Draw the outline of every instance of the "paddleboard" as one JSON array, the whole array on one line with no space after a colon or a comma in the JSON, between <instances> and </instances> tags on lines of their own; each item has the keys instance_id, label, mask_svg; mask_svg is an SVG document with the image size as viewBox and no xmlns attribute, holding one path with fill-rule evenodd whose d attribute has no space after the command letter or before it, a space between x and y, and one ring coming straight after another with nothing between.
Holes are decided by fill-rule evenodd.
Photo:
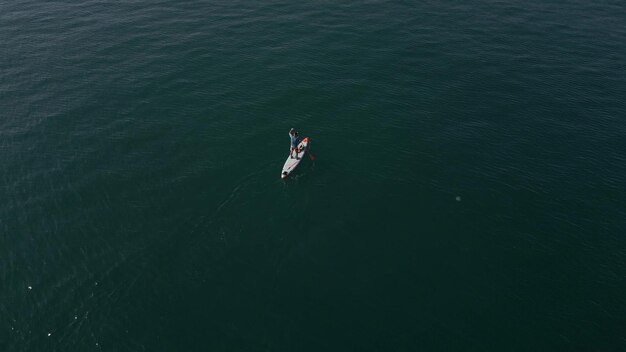
<instances>
[{"instance_id":1,"label":"paddleboard","mask_svg":"<svg viewBox=\"0 0 626 352\"><path fill-rule=\"evenodd\" d=\"M298 165L305 155L309 140L307 136L299 143L298 148L299 152L297 154L297 159L295 156L296 153L292 153L287 159L283 167L281 174L281 179L284 179L289 176Z\"/></svg>"}]
</instances>

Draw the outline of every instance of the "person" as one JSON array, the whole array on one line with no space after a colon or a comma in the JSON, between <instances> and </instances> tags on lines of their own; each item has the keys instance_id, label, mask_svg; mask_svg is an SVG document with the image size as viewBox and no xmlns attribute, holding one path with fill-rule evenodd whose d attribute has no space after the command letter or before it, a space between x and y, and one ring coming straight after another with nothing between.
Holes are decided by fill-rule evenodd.
<instances>
[{"instance_id":1,"label":"person","mask_svg":"<svg viewBox=\"0 0 626 352\"><path fill-rule=\"evenodd\" d=\"M294 158L292 156L295 150L295 159L299 159L298 155L299 151L298 145L299 141L298 132L293 128L291 128L289 132L290 140L290 158Z\"/></svg>"}]
</instances>

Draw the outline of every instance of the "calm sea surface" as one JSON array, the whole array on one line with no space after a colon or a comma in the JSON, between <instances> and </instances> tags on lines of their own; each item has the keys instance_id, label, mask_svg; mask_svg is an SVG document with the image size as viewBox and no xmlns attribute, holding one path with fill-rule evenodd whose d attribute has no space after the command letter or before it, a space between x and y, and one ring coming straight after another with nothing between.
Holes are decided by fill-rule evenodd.
<instances>
[{"instance_id":1,"label":"calm sea surface","mask_svg":"<svg viewBox=\"0 0 626 352\"><path fill-rule=\"evenodd\" d=\"M0 3L0 351L625 351L626 345L626 3L621 0L335 1L7 0ZM290 180L278 178L289 149L288 129L293 126L310 139L314 160L305 159Z\"/></svg>"}]
</instances>

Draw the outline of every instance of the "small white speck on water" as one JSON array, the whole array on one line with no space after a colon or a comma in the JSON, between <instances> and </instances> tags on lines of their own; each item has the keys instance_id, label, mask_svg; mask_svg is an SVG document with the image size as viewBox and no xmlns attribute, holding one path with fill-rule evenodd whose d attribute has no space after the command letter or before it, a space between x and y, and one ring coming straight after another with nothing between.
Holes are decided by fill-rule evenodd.
<instances>
[{"instance_id":1,"label":"small white speck on water","mask_svg":"<svg viewBox=\"0 0 626 352\"><path fill-rule=\"evenodd\" d=\"M95 282L96 287L98 284L98 282Z\"/></svg>"},{"instance_id":2,"label":"small white speck on water","mask_svg":"<svg viewBox=\"0 0 626 352\"><path fill-rule=\"evenodd\" d=\"M51 336L51 333L48 333L47 335L48 337Z\"/></svg>"},{"instance_id":3,"label":"small white speck on water","mask_svg":"<svg viewBox=\"0 0 626 352\"><path fill-rule=\"evenodd\" d=\"M32 286L28 286L28 289L31 290L32 290Z\"/></svg>"},{"instance_id":4,"label":"small white speck on water","mask_svg":"<svg viewBox=\"0 0 626 352\"><path fill-rule=\"evenodd\" d=\"M75 316L74 319L77 320L77 316Z\"/></svg>"},{"instance_id":5,"label":"small white speck on water","mask_svg":"<svg viewBox=\"0 0 626 352\"><path fill-rule=\"evenodd\" d=\"M456 196L456 198L455 198L457 202L460 202L461 201L461 197L460 196Z\"/></svg>"}]
</instances>

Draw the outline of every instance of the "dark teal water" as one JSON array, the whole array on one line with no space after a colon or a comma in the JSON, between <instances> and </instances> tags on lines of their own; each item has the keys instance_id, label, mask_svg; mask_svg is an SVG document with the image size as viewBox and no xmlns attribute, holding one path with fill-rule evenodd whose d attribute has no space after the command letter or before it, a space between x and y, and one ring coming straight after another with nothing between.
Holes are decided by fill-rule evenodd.
<instances>
[{"instance_id":1,"label":"dark teal water","mask_svg":"<svg viewBox=\"0 0 626 352\"><path fill-rule=\"evenodd\" d=\"M12 0L0 5L0 351L624 351L626 347L626 6L623 1L358 1L52 1ZM278 178L289 147L287 132L293 126L310 139L314 160L305 160L286 183Z\"/></svg>"}]
</instances>

